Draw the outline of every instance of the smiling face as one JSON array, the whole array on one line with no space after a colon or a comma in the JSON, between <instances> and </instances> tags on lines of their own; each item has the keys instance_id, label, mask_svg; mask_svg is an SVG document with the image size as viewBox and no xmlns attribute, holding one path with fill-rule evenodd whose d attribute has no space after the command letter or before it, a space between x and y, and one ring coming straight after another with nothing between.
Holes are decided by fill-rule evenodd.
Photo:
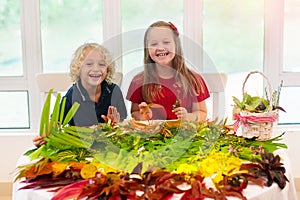
<instances>
[{"instance_id":1,"label":"smiling face","mask_svg":"<svg viewBox=\"0 0 300 200\"><path fill-rule=\"evenodd\" d=\"M107 64L105 63L105 59L103 55L98 51L94 49L88 51L86 56L82 63L79 73L80 78L83 86L87 89L88 88L93 88L99 86L103 80L104 80L107 75Z\"/></svg>"},{"instance_id":2,"label":"smiling face","mask_svg":"<svg viewBox=\"0 0 300 200\"><path fill-rule=\"evenodd\" d=\"M164 66L172 66L172 60L174 59L175 55L175 43L172 30L169 29L164 27L154 27L156 28L151 28L148 35L147 42L147 47L151 58L156 64Z\"/></svg>"}]
</instances>

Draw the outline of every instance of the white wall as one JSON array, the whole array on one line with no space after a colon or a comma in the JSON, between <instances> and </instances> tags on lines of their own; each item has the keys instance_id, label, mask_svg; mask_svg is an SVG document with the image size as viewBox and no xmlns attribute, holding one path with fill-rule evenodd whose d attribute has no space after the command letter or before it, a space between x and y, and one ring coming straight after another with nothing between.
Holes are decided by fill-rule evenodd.
<instances>
[{"instance_id":1,"label":"white wall","mask_svg":"<svg viewBox=\"0 0 300 200\"><path fill-rule=\"evenodd\" d=\"M9 182L13 180L13 172L16 168L16 165L19 158L25 151L33 146L32 139L34 135L26 135L0 136L0 157L1 161L0 168L0 182ZM300 161L298 153L300 152L300 143L299 145L300 137L300 133L299 129L295 130L289 128L282 125L278 130L277 134L282 132L287 131L285 135L283 140L288 146L287 152L289 157L290 161L291 172L294 178L300 178Z\"/></svg>"},{"instance_id":2,"label":"white wall","mask_svg":"<svg viewBox=\"0 0 300 200\"><path fill-rule=\"evenodd\" d=\"M28 149L33 146L32 139L34 135L31 135L28 134L23 136L19 135L6 136L0 135L0 182L10 182L13 180L14 174L13 174L15 169L16 169L17 162L20 156L23 153Z\"/></svg>"}]
</instances>

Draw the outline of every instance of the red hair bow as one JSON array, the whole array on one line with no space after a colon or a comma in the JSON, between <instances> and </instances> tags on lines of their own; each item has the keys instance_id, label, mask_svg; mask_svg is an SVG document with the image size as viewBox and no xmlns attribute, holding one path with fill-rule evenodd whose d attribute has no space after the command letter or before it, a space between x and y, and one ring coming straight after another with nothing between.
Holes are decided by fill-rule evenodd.
<instances>
[{"instance_id":1,"label":"red hair bow","mask_svg":"<svg viewBox=\"0 0 300 200\"><path fill-rule=\"evenodd\" d=\"M168 22L173 30L175 31L178 36L179 34L177 27L173 24L174 23L169 22Z\"/></svg>"}]
</instances>

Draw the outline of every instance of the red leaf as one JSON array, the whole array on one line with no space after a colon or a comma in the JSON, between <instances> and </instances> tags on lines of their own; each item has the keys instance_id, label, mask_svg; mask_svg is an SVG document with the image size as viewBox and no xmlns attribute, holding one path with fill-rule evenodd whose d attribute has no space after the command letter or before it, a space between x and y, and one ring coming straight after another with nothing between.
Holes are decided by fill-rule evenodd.
<instances>
[{"instance_id":1,"label":"red leaf","mask_svg":"<svg viewBox=\"0 0 300 200\"><path fill-rule=\"evenodd\" d=\"M77 199L77 198L83 190L84 186L85 187L89 180L81 180L83 181L79 181L64 187L57 192L52 198L51 200L55 200L72 199Z\"/></svg>"}]
</instances>

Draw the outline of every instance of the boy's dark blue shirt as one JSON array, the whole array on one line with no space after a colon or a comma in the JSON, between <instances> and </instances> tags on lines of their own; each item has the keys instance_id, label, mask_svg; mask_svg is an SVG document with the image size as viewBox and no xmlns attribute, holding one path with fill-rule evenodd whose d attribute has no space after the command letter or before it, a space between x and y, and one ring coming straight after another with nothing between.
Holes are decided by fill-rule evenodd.
<instances>
[{"instance_id":1,"label":"boy's dark blue shirt","mask_svg":"<svg viewBox=\"0 0 300 200\"><path fill-rule=\"evenodd\" d=\"M100 123L104 123L104 121L101 117L101 115L107 115L108 107L112 105L116 107L120 115L121 120L125 119L127 116L126 106L125 105L123 96L119 86L113 83L109 84L104 80L101 84L101 95L97 103L91 100L87 92L83 87L80 80L78 82L74 83L72 87L69 89L64 97L67 97L66 102L64 116L64 118L72 106L74 102L78 102L80 105L77 111L72 119L69 123L70 125L83 126L89 126Z\"/></svg>"}]
</instances>

